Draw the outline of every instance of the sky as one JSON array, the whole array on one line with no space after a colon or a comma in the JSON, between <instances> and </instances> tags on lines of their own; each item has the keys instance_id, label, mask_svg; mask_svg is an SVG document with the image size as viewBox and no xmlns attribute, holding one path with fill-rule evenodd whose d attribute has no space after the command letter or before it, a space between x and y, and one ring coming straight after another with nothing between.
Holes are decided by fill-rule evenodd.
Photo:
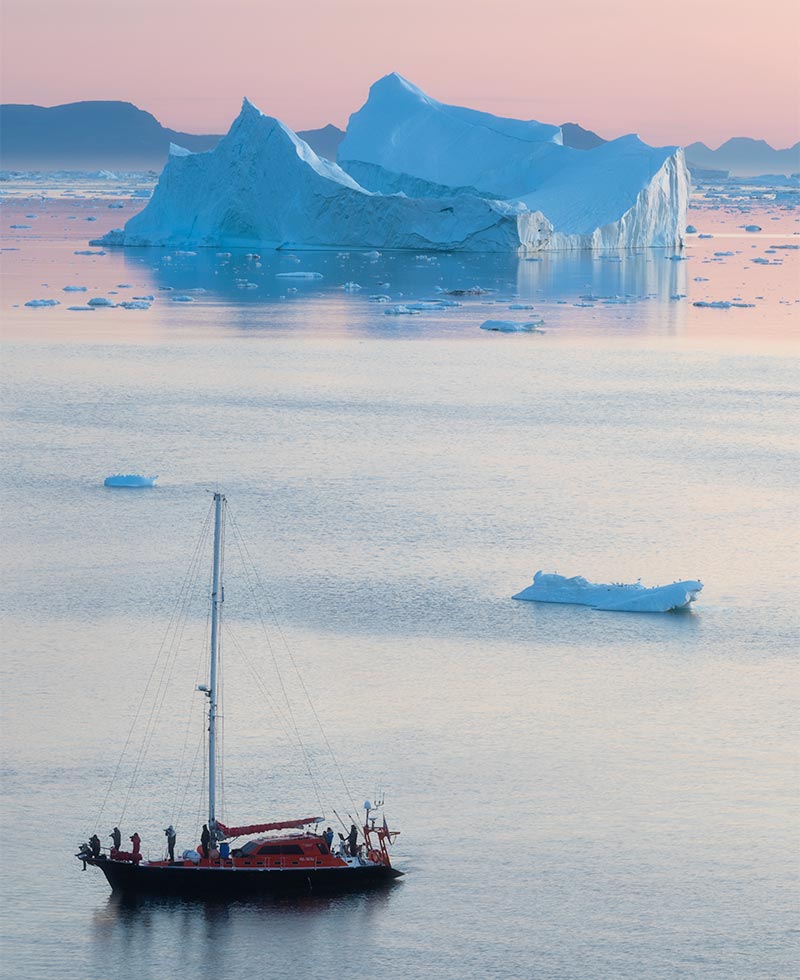
<instances>
[{"instance_id":1,"label":"sky","mask_svg":"<svg viewBox=\"0 0 800 980\"><path fill-rule=\"evenodd\" d=\"M800 5L796 0L770 0L769 5L737 0L373 0L0 0L0 101L49 105L92 99L126 100L153 113L166 127L193 133L225 133L245 96L295 129L315 128L330 122L342 127L366 99L370 83L395 70L439 100L508 116L552 123L577 122L609 139L633 131L652 144L687 144L699 139L714 147L733 135L763 138L777 148L800 140Z\"/></svg>"}]
</instances>

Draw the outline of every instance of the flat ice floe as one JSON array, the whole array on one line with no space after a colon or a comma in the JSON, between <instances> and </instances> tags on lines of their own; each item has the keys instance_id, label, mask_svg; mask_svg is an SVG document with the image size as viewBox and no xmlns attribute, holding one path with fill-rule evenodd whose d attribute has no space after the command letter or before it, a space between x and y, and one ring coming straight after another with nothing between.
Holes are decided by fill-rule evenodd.
<instances>
[{"instance_id":1,"label":"flat ice floe","mask_svg":"<svg viewBox=\"0 0 800 980\"><path fill-rule=\"evenodd\" d=\"M703 587L702 582L691 580L676 582L670 585L647 588L639 582L631 584L614 583L610 584L595 584L580 576L568 577L539 571L535 574L532 585L511 597L520 600L543 602L587 605L603 611L664 612L685 608L694 601Z\"/></svg>"}]
</instances>

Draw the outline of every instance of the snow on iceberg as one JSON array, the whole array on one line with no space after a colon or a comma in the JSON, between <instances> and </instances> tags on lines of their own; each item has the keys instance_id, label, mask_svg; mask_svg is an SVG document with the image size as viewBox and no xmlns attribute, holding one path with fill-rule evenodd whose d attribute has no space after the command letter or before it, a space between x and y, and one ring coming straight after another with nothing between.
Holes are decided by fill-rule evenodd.
<instances>
[{"instance_id":1,"label":"snow on iceberg","mask_svg":"<svg viewBox=\"0 0 800 980\"><path fill-rule=\"evenodd\" d=\"M264 115L247 100L228 133L212 151L193 154L171 154L148 204L121 229L110 232L100 242L105 245L146 246L173 246L178 245L329 249L333 247L495 251L516 249L522 239L539 234L539 220L520 206L469 195L448 198L411 199L402 195L381 195L366 190L334 163L324 160L282 122Z\"/></svg>"},{"instance_id":2,"label":"snow on iceberg","mask_svg":"<svg viewBox=\"0 0 800 980\"><path fill-rule=\"evenodd\" d=\"M364 106L352 116L337 155L341 166L368 189L383 193L403 192L417 196L445 197L455 194L477 194L494 199L521 202L540 227L538 235L521 235L521 245L531 250L605 247L680 246L683 242L690 186L683 151L678 147L651 148L632 134L585 151L563 146L558 127L500 117L440 103L394 72L375 83Z\"/></svg>"},{"instance_id":3,"label":"snow on iceberg","mask_svg":"<svg viewBox=\"0 0 800 980\"><path fill-rule=\"evenodd\" d=\"M688 580L674 583L670 585L647 588L639 582L631 584L594 584L580 576L569 577L539 571L534 575L533 584L512 597L519 600L587 605L603 611L666 612L686 607L696 599L703 586L701 582Z\"/></svg>"}]
</instances>

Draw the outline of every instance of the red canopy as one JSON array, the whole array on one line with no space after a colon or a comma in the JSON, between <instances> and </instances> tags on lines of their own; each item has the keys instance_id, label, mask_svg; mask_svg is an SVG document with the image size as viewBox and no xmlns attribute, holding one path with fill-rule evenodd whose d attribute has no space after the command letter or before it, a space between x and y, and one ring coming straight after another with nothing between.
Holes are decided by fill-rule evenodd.
<instances>
[{"instance_id":1,"label":"red canopy","mask_svg":"<svg viewBox=\"0 0 800 980\"><path fill-rule=\"evenodd\" d=\"M322 822L324 818L320 817L313 817L294 820L244 826L228 827L217 821L215 825L217 829L229 838L252 834L285 829L299 828L314 823L318 823Z\"/></svg>"}]
</instances>

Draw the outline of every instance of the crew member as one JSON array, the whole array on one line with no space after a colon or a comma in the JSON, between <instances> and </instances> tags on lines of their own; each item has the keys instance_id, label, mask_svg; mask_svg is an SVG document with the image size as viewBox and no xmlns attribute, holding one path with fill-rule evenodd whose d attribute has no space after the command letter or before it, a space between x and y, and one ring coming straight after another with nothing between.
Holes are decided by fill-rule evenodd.
<instances>
[{"instance_id":1,"label":"crew member","mask_svg":"<svg viewBox=\"0 0 800 980\"><path fill-rule=\"evenodd\" d=\"M174 827L170 824L164 831L167 839L167 843L169 854L169 861L174 863L175 857L175 853L176 833Z\"/></svg>"},{"instance_id":2,"label":"crew member","mask_svg":"<svg viewBox=\"0 0 800 980\"><path fill-rule=\"evenodd\" d=\"M118 851L121 847L121 832L119 828L115 826L111 834L109 835L112 839L113 848Z\"/></svg>"},{"instance_id":3,"label":"crew member","mask_svg":"<svg viewBox=\"0 0 800 980\"><path fill-rule=\"evenodd\" d=\"M334 832L330 826L328 826L323 834L323 837L330 851L332 844L334 836Z\"/></svg>"},{"instance_id":4,"label":"crew member","mask_svg":"<svg viewBox=\"0 0 800 980\"><path fill-rule=\"evenodd\" d=\"M89 839L89 844L92 856L92 857L96 859L100 857L101 849L101 843L99 837L94 833Z\"/></svg>"},{"instance_id":5,"label":"crew member","mask_svg":"<svg viewBox=\"0 0 800 980\"><path fill-rule=\"evenodd\" d=\"M131 860L137 864L141 859L141 838L136 831L129 839L131 840L132 844Z\"/></svg>"},{"instance_id":6,"label":"crew member","mask_svg":"<svg viewBox=\"0 0 800 980\"><path fill-rule=\"evenodd\" d=\"M347 837L350 855L355 857L358 852L357 842L358 832L355 824L351 824L351 828Z\"/></svg>"},{"instance_id":7,"label":"crew member","mask_svg":"<svg viewBox=\"0 0 800 980\"><path fill-rule=\"evenodd\" d=\"M208 859L209 855L209 846L211 838L210 832L208 826L204 823L201 835L201 851L205 859Z\"/></svg>"}]
</instances>

